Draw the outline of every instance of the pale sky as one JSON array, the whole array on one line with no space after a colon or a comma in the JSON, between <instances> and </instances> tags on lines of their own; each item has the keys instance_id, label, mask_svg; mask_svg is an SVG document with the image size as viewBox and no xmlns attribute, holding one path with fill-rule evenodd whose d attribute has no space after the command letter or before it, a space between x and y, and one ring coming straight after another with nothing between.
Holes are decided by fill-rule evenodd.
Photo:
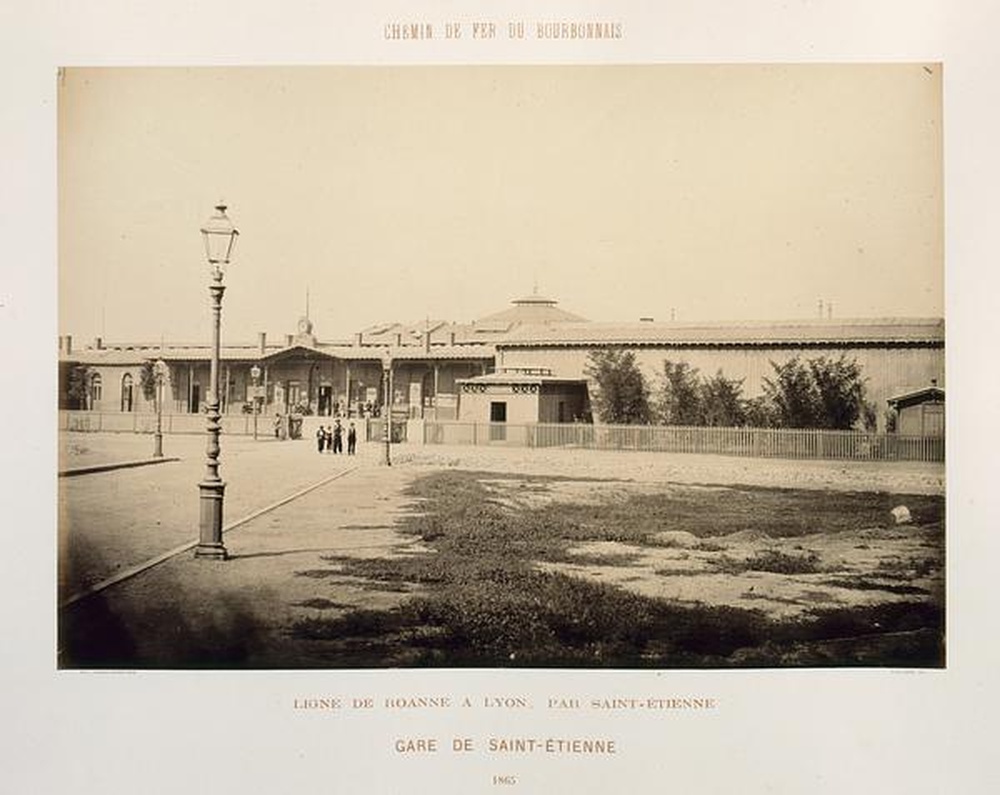
<instances>
[{"instance_id":1,"label":"pale sky","mask_svg":"<svg viewBox=\"0 0 1000 795\"><path fill-rule=\"evenodd\" d=\"M943 315L941 76L936 64L876 65L453 66L68 69L59 87L59 328L82 343L99 334L111 341L208 339L208 271L198 230L221 197L241 234L226 280L223 340L252 340L259 329L275 336L293 331L309 289L311 314L321 339L341 338L381 320L470 320L502 309L535 286L566 309L594 320L676 319L685 321L813 318L820 300L833 304L834 317Z\"/></svg>"}]
</instances>

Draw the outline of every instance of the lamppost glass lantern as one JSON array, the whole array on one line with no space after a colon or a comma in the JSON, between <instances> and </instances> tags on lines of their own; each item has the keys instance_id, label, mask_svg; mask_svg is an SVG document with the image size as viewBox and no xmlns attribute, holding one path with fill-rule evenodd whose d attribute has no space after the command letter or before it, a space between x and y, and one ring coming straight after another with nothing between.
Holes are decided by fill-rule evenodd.
<instances>
[{"instance_id":1,"label":"lamppost glass lantern","mask_svg":"<svg viewBox=\"0 0 1000 795\"><path fill-rule=\"evenodd\" d=\"M208 262L216 268L226 265L230 262L234 246L239 233L226 213L227 205L221 203L215 207L216 212L201 228Z\"/></svg>"}]
</instances>

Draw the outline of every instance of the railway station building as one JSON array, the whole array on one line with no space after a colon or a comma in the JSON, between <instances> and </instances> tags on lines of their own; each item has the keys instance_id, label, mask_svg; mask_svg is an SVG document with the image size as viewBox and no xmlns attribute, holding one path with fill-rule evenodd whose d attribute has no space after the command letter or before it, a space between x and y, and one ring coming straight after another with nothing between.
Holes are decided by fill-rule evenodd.
<instances>
[{"instance_id":1,"label":"railway station building","mask_svg":"<svg viewBox=\"0 0 1000 795\"><path fill-rule=\"evenodd\" d=\"M709 377L720 371L729 379L742 379L744 398L760 395L773 366L797 357L845 357L858 361L866 378L867 398L878 406L880 429L884 429L884 410L900 397L929 388L944 390L944 320L939 318L812 319L781 322L686 323L643 320L616 323L592 322L559 308L557 300L535 294L514 300L508 308L466 324L445 321L391 322L363 328L348 339L322 340L308 317L300 318L294 332L275 337L261 331L253 341L223 341L220 361L221 409L224 414L258 413L356 417L377 416L383 412L385 371L388 364L393 416L442 420L576 422L588 413L587 361L591 350L614 348L634 350L638 364L655 390L665 361L685 362ZM163 412L176 415L201 413L209 380L210 344L110 342L98 338L81 347L68 334L59 340L59 408L104 413L154 413L154 404L143 397L140 383L144 362L162 360L166 366Z\"/></svg>"}]
</instances>

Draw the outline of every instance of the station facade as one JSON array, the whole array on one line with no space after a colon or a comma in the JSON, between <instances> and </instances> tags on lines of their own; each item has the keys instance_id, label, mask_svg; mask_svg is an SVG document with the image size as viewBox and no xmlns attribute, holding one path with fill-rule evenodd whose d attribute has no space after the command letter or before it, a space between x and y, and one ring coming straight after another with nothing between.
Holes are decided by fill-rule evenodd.
<instances>
[{"instance_id":1,"label":"station facade","mask_svg":"<svg viewBox=\"0 0 1000 795\"><path fill-rule=\"evenodd\" d=\"M929 386L944 387L944 321L939 318L920 319L806 320L764 323L591 322L559 308L553 299L532 295L512 301L512 307L467 324L433 321L414 324L390 323L369 327L342 341L320 341L309 318L300 318L295 332L273 340L263 332L252 342L223 344L220 354L221 409L223 414L258 413L358 417L382 415L387 372L393 417L509 422L573 422L585 418L589 411L587 364L590 351L611 348L633 349L639 365L655 390L665 361L685 362L709 377L720 371L729 379L742 379L744 397L759 395L773 367L795 357L842 356L858 361L866 378L867 397L877 404L880 426L890 398ZM66 336L60 338L60 408L105 412L154 412L154 403L144 397L141 382L145 362L162 360L166 365L163 411L175 414L202 412L209 382L209 344L109 343L99 339L80 349Z\"/></svg>"}]
</instances>

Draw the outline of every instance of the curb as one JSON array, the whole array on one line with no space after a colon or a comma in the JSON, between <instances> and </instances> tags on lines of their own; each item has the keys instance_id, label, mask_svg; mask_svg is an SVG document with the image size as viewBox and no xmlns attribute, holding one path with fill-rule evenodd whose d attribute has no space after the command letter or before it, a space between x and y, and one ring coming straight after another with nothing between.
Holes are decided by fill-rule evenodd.
<instances>
[{"instance_id":1,"label":"curb","mask_svg":"<svg viewBox=\"0 0 1000 795\"><path fill-rule=\"evenodd\" d=\"M161 457L131 461L118 462L80 467L58 471L58 477L71 477L81 475L104 472L127 468L133 468L170 462L180 461L180 457Z\"/></svg>"}]
</instances>

